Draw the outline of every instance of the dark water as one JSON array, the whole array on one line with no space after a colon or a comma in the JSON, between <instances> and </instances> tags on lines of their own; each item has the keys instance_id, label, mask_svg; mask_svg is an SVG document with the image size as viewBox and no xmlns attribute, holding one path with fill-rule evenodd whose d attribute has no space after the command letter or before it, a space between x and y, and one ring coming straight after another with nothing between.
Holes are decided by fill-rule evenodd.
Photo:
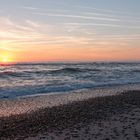
<instances>
[{"instance_id":1,"label":"dark water","mask_svg":"<svg viewBox=\"0 0 140 140\"><path fill-rule=\"evenodd\" d=\"M8 66L4 66L0 65L0 98L12 98L16 97L21 96L49 93L56 93L65 92L89 88L90 88L119 85L140 83L140 63L73 63L75 64L56 63L52 64L48 63L44 63L40 64L20 64Z\"/></svg>"}]
</instances>

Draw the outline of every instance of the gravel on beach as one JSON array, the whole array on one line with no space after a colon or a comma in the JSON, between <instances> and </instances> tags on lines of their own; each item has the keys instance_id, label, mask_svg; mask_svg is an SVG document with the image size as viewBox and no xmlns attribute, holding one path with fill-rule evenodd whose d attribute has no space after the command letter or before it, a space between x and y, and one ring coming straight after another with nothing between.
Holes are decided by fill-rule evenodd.
<instances>
[{"instance_id":1,"label":"gravel on beach","mask_svg":"<svg viewBox=\"0 0 140 140\"><path fill-rule=\"evenodd\" d=\"M25 113L4 117L0 117L0 140L4 140L11 139L9 140L20 139L18 140L26 139L30 140L34 139L35 140L44 139L49 140L53 139L60 140L72 140L77 139L81 140L90 139L100 140L123 139L123 140L128 139L140 139L140 90L131 90L133 91L122 92L121 94L101 97L91 98L80 101L74 101L68 104L67 104L39 109L35 111L31 111L30 113Z\"/></svg>"}]
</instances>

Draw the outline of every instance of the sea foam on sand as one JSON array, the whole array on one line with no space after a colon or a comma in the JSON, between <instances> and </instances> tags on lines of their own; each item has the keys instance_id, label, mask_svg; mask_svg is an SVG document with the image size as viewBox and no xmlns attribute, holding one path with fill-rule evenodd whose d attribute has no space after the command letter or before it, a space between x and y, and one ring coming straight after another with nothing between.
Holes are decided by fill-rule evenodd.
<instances>
[{"instance_id":1,"label":"sea foam on sand","mask_svg":"<svg viewBox=\"0 0 140 140\"><path fill-rule=\"evenodd\" d=\"M140 90L140 85L138 84L134 84L136 85L129 85L119 86L107 88L99 88L95 89L85 90L75 92L67 93L69 94L64 93L60 94L52 94L48 95L42 94L44 95L39 94L35 96L29 96L13 99L9 99L0 100L0 117L7 117L13 115L28 113L32 112L30 111L35 111L39 109L46 108L50 108L56 106L63 105L74 102L75 101L80 101L85 100L96 97L104 96L108 96L120 94L121 92L129 90Z\"/></svg>"}]
</instances>

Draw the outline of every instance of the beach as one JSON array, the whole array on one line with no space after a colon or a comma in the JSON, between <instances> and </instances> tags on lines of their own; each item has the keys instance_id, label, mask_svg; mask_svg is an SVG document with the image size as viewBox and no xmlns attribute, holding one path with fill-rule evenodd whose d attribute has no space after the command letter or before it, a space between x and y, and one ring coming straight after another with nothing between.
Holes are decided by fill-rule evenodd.
<instances>
[{"instance_id":1,"label":"beach","mask_svg":"<svg viewBox=\"0 0 140 140\"><path fill-rule=\"evenodd\" d=\"M101 88L94 90L84 90L81 92L65 94L42 95L33 97L25 97L12 100L0 100L0 140L11 139L17 139L38 140L42 139L50 140L54 139L59 140L88 139L106 140L117 139L121 140L130 139L140 139L139 131L140 129L140 94L139 85L129 85L131 86L126 86L107 88Z\"/></svg>"},{"instance_id":2,"label":"beach","mask_svg":"<svg viewBox=\"0 0 140 140\"><path fill-rule=\"evenodd\" d=\"M0 140L140 140L140 0L47 0L1 0L0 3Z\"/></svg>"}]
</instances>

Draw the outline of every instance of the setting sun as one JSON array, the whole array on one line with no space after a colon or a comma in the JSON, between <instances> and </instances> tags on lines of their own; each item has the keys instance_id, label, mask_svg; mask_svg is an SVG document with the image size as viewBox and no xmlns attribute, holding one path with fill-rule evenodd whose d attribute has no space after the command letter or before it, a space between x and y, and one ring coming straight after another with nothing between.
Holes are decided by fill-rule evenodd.
<instances>
[{"instance_id":1,"label":"setting sun","mask_svg":"<svg viewBox=\"0 0 140 140\"><path fill-rule=\"evenodd\" d=\"M8 59L7 58L3 58L2 61L3 63L7 63L8 61Z\"/></svg>"},{"instance_id":2,"label":"setting sun","mask_svg":"<svg viewBox=\"0 0 140 140\"><path fill-rule=\"evenodd\" d=\"M7 63L5 64L9 63L13 63L14 61L12 54L8 53L1 53L0 56L0 63Z\"/></svg>"}]
</instances>

